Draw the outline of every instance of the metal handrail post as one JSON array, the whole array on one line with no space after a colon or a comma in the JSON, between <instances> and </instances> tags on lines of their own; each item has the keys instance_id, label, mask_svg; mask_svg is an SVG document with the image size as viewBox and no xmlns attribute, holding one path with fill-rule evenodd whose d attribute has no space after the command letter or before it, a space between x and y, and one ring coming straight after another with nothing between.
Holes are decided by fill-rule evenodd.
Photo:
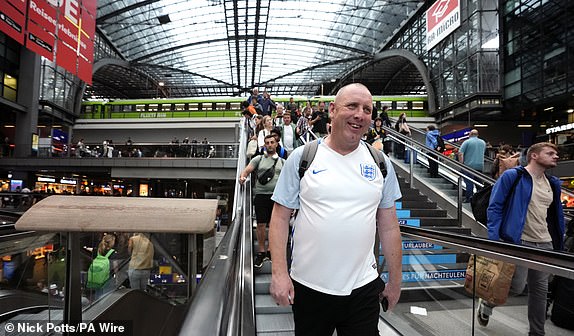
<instances>
[{"instance_id":1,"label":"metal handrail post","mask_svg":"<svg viewBox=\"0 0 574 336\"><path fill-rule=\"evenodd\" d=\"M462 175L459 175L458 177L457 196L458 194L457 201L457 219L459 226L462 226L462 214L463 210L462 205L463 204L462 199L463 195L463 191L462 187L463 179Z\"/></svg>"}]
</instances>

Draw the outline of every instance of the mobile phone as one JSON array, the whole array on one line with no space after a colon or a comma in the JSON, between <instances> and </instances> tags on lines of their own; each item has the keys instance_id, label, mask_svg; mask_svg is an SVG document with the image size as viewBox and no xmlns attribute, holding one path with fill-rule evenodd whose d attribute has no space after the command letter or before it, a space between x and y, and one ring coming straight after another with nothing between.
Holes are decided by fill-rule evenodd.
<instances>
[{"instance_id":1,"label":"mobile phone","mask_svg":"<svg viewBox=\"0 0 574 336\"><path fill-rule=\"evenodd\" d=\"M384 312L387 312L388 308L388 299L386 297L383 297L382 301L381 299L381 305Z\"/></svg>"},{"instance_id":2,"label":"mobile phone","mask_svg":"<svg viewBox=\"0 0 574 336\"><path fill-rule=\"evenodd\" d=\"M382 306L383 312L387 312L389 303L387 297L383 296L382 295L383 292L386 286L386 284L382 280L383 286L382 284L382 288L379 293L379 297L381 306Z\"/></svg>"}]
</instances>

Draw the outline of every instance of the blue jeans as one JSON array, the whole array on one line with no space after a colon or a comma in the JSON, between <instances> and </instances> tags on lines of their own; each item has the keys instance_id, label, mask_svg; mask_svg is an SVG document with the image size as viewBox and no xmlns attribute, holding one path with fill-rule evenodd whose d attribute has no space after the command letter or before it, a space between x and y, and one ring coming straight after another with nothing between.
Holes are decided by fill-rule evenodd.
<instances>
[{"instance_id":1,"label":"blue jeans","mask_svg":"<svg viewBox=\"0 0 574 336\"><path fill-rule=\"evenodd\" d=\"M472 174L468 173L466 174L468 178L464 178L465 186L466 187L465 194L465 201L470 202L471 199L474 193L474 182L471 180L477 180L477 178Z\"/></svg>"},{"instance_id":2,"label":"blue jeans","mask_svg":"<svg viewBox=\"0 0 574 336\"><path fill-rule=\"evenodd\" d=\"M521 294L528 284L528 306L529 336L541 336L545 335L544 327L546 319L546 309L549 274L544 272L517 265L511 284L509 295L515 296ZM536 247L547 250L553 250L552 242L540 243L524 241L523 239L522 245L527 246ZM483 304L480 308L482 313L491 316L493 308Z\"/></svg>"},{"instance_id":3,"label":"blue jeans","mask_svg":"<svg viewBox=\"0 0 574 336\"><path fill-rule=\"evenodd\" d=\"M151 271L151 269L129 269L128 274L131 288L134 289L146 290L148 282L150 277Z\"/></svg>"}]
</instances>

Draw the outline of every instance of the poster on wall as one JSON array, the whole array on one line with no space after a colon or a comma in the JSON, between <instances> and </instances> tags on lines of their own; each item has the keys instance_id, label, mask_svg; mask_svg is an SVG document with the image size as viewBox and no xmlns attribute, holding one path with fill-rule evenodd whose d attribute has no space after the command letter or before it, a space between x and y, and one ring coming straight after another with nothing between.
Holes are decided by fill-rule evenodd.
<instances>
[{"instance_id":1,"label":"poster on wall","mask_svg":"<svg viewBox=\"0 0 574 336\"><path fill-rule=\"evenodd\" d=\"M27 48L53 62L75 75L88 84L92 84L92 75L96 10L97 5L96 0L0 0L0 30Z\"/></svg>"},{"instance_id":2,"label":"poster on wall","mask_svg":"<svg viewBox=\"0 0 574 336\"><path fill-rule=\"evenodd\" d=\"M429 51L446 37L454 31L461 25L460 8L459 0L437 0L426 12L426 50Z\"/></svg>"},{"instance_id":3,"label":"poster on wall","mask_svg":"<svg viewBox=\"0 0 574 336\"><path fill-rule=\"evenodd\" d=\"M0 0L0 30L21 44L24 44L25 12L26 8L26 0Z\"/></svg>"}]
</instances>

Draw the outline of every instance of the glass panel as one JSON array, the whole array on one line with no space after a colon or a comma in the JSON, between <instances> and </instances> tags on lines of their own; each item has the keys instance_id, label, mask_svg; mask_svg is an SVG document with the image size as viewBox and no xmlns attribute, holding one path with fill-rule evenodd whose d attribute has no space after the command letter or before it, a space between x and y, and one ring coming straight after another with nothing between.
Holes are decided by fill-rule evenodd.
<instances>
[{"instance_id":1,"label":"glass panel","mask_svg":"<svg viewBox=\"0 0 574 336\"><path fill-rule=\"evenodd\" d=\"M16 102L17 98L17 91L9 87L5 86L4 87L4 88L2 96L6 99L11 101Z\"/></svg>"}]
</instances>

